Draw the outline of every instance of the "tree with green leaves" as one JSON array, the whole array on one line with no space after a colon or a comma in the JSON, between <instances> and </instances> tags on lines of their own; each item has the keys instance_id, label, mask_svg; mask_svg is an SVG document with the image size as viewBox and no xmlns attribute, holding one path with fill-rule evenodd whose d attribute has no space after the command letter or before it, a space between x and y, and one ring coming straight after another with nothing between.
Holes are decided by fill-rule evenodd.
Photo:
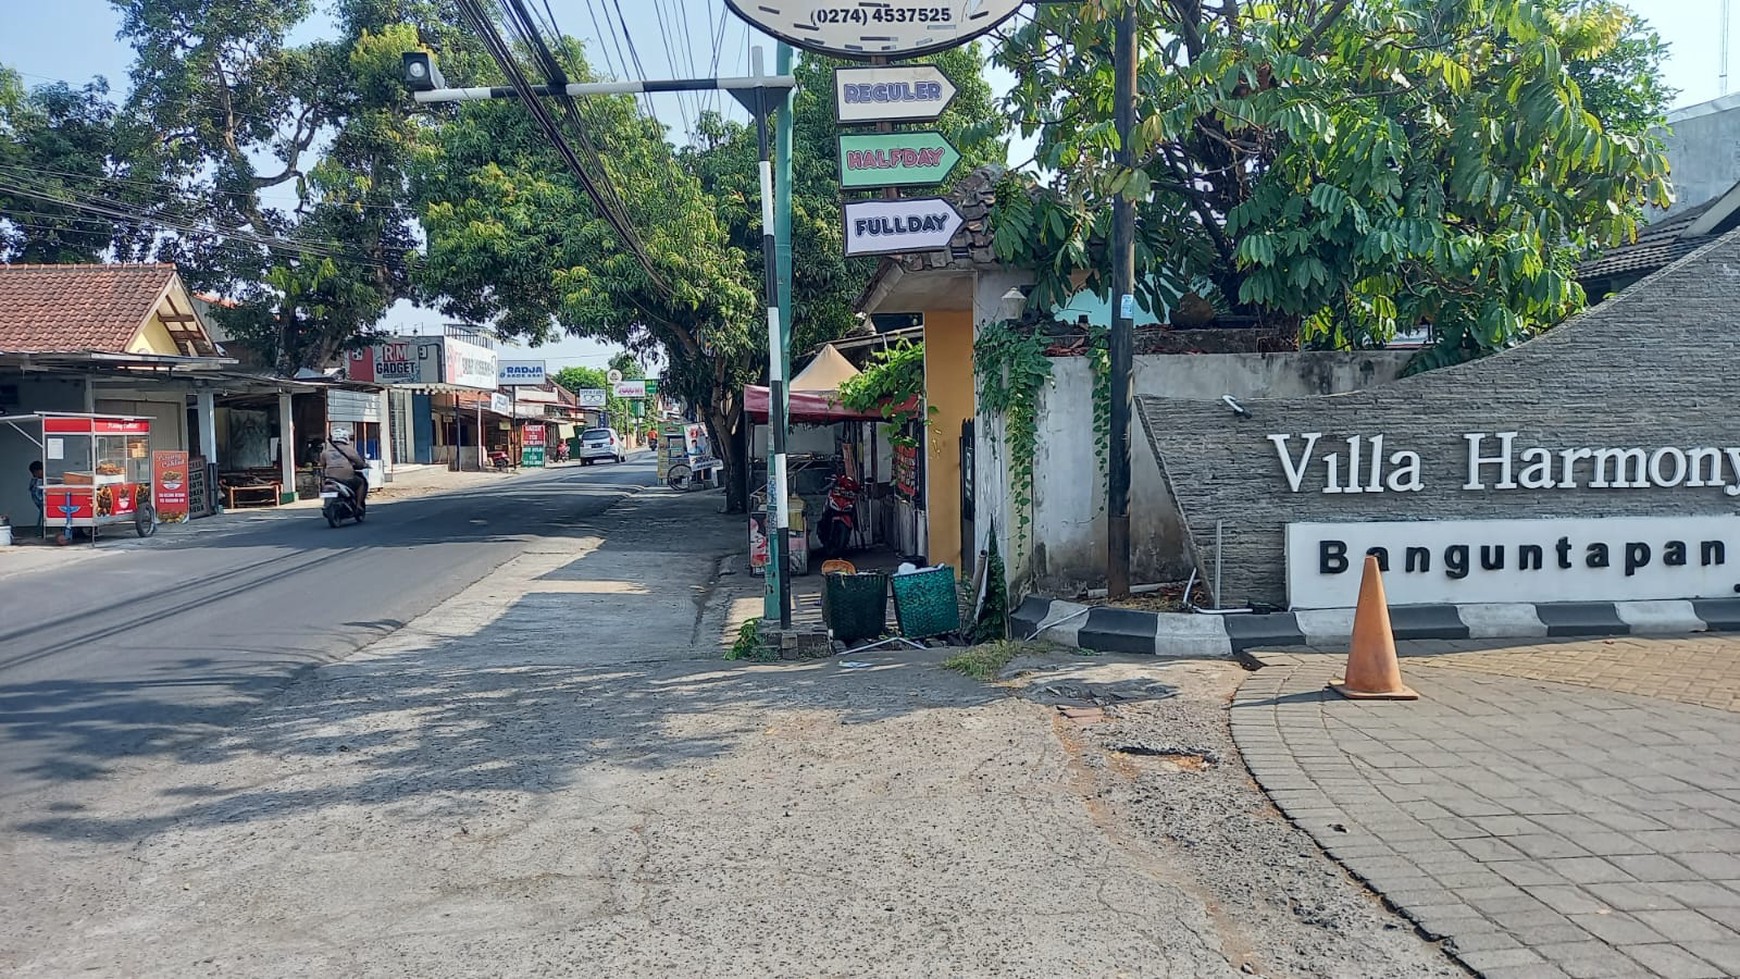
<instances>
[{"instance_id":1,"label":"tree with green leaves","mask_svg":"<svg viewBox=\"0 0 1740 979\"><path fill-rule=\"evenodd\" d=\"M26 100L46 122L33 128L15 123L17 100L0 95L1 129L26 149L0 152L0 180L33 195L36 210L61 208L92 233L55 253L31 252L32 238L12 247L59 261L92 261L106 233L108 257L174 260L191 286L225 293L238 303L217 313L232 335L254 346L283 371L321 364L367 335L394 300L410 296L409 266L416 242L403 171L417 108L398 81L400 52L440 41L461 64L471 49L444 0L337 0L330 8L337 36L300 43L289 40L315 14L312 0L113 0L121 15L120 37L134 48L130 94L121 106L111 105L100 87L52 92ZM138 217L103 226L93 206ZM55 140L72 146L57 167Z\"/></svg>"},{"instance_id":2,"label":"tree with green leaves","mask_svg":"<svg viewBox=\"0 0 1740 979\"><path fill-rule=\"evenodd\" d=\"M715 202L679 163L661 125L640 115L630 98L580 99L585 128L653 267L650 273L624 245L521 106L506 100L459 105L438 125L425 126L411 169L413 196L428 241L417 275L418 287L450 314L493 325L506 336L542 341L561 334L595 337L633 349L658 346L664 354L667 392L697 407L725 461L730 505L741 511L746 458L742 449L742 386L757 377L758 293L741 251L732 247ZM595 79L572 40L560 50L571 80Z\"/></svg>"},{"instance_id":3,"label":"tree with green leaves","mask_svg":"<svg viewBox=\"0 0 1740 979\"><path fill-rule=\"evenodd\" d=\"M554 376L554 382L572 392L588 389L603 390L606 397L605 411L609 414L613 424L620 426L624 420L632 419L632 407L629 401L614 394L608 381L606 371L602 369L577 365L561 369Z\"/></svg>"},{"instance_id":4,"label":"tree with green leaves","mask_svg":"<svg viewBox=\"0 0 1740 979\"><path fill-rule=\"evenodd\" d=\"M624 350L612 356L608 363L610 369L619 371L624 379L644 379L646 375L646 370L639 358L632 351Z\"/></svg>"},{"instance_id":5,"label":"tree with green leaves","mask_svg":"<svg viewBox=\"0 0 1740 979\"><path fill-rule=\"evenodd\" d=\"M1037 301L1061 300L1079 272L1102 296L1109 291L1109 204L1119 194L1137 207L1138 298L1146 308L1183 306L1297 333L1305 344L1340 348L1382 344L1399 329L1430 323L1438 345L1415 365L1434 366L1502 349L1562 320L1585 303L1572 271L1580 256L1633 237L1642 205L1668 202L1666 161L1650 128L1667 98L1659 79L1661 47L1629 11L1610 0L1305 0L1288 4L1174 0L1140 5L1138 101L1131 170L1118 167L1111 119L1113 23L1117 4L1043 4L996 55L1017 76L1007 106L1025 134L1039 134L1037 159L1053 178L1010 178L993 219L1000 257L1038 270Z\"/></svg>"},{"instance_id":6,"label":"tree with green leaves","mask_svg":"<svg viewBox=\"0 0 1740 979\"><path fill-rule=\"evenodd\" d=\"M109 257L120 261L149 259L156 234L143 218L162 212L170 187L162 180L162 153L148 128L110 99L107 81L99 78L78 89L64 82L25 89L17 73L0 66L0 239L0 261L54 264L97 262Z\"/></svg>"}]
</instances>

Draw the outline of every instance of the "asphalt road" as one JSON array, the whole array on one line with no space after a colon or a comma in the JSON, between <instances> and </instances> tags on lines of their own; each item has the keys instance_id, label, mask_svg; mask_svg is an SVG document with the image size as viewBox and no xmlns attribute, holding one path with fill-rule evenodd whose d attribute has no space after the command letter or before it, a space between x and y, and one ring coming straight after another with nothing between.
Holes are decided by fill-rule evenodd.
<instances>
[{"instance_id":1,"label":"asphalt road","mask_svg":"<svg viewBox=\"0 0 1740 979\"><path fill-rule=\"evenodd\" d=\"M211 736L307 668L346 656L434 607L521 552L530 536L575 532L634 487L653 484L651 457L644 454L624 465L561 468L479 489L401 500L373 507L366 523L331 529L315 510L173 540L164 538L56 569L0 580L0 825L19 817L19 797L45 789L64 799L134 758L173 754Z\"/></svg>"}]
</instances>

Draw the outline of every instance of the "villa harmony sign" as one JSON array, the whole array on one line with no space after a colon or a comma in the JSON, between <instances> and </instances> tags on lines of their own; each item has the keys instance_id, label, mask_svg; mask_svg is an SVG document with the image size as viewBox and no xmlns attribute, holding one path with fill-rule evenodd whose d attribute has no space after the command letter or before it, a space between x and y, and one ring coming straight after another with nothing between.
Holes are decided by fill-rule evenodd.
<instances>
[{"instance_id":1,"label":"villa harmony sign","mask_svg":"<svg viewBox=\"0 0 1740 979\"><path fill-rule=\"evenodd\" d=\"M1466 477L1460 488L1471 491L1686 488L1720 487L1727 496L1740 496L1740 447L1568 447L1518 446L1516 432L1466 434ZM1385 435L1351 435L1343 441L1324 443L1322 433L1269 434L1290 491L1296 494L1314 488L1322 494L1404 493L1425 490L1420 452L1386 443Z\"/></svg>"},{"instance_id":2,"label":"villa harmony sign","mask_svg":"<svg viewBox=\"0 0 1740 979\"><path fill-rule=\"evenodd\" d=\"M1542 493L1564 495L1568 514L1518 519L1353 520L1314 508L1326 520L1290 522L1284 526L1287 599L1294 608L1338 608L1354 605L1364 555L1377 556L1391 603L1402 604L1610 601L1735 597L1740 578L1728 555L1740 563L1740 515L1587 516L1588 491L1654 493L1675 489L1706 490L1718 499L1740 496L1740 446L1623 446L1530 444L1513 432L1463 434L1454 464L1426 466L1421 452L1376 434L1327 439L1319 432L1268 435L1288 493L1336 497L1373 494L1400 495L1449 490L1453 497Z\"/></svg>"}]
</instances>

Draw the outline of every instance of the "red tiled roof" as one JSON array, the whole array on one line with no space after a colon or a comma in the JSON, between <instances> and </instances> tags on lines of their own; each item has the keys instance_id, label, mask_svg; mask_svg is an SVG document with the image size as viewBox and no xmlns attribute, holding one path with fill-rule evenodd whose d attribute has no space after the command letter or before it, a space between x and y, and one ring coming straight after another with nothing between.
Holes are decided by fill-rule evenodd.
<instances>
[{"instance_id":1,"label":"red tiled roof","mask_svg":"<svg viewBox=\"0 0 1740 979\"><path fill-rule=\"evenodd\" d=\"M124 351L176 275L174 264L55 265L0 265L0 352L56 353Z\"/></svg>"}]
</instances>

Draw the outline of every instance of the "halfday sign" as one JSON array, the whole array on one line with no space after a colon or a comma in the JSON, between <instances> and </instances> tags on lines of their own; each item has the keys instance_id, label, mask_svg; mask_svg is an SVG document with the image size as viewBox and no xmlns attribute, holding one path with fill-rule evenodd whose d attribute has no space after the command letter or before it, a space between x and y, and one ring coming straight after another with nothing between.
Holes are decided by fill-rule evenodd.
<instances>
[{"instance_id":1,"label":"halfday sign","mask_svg":"<svg viewBox=\"0 0 1740 979\"><path fill-rule=\"evenodd\" d=\"M843 208L844 230L844 254L850 257L946 249L954 233L965 221L949 201L939 198L923 198L910 200L879 199L847 203Z\"/></svg>"},{"instance_id":2,"label":"halfday sign","mask_svg":"<svg viewBox=\"0 0 1740 979\"><path fill-rule=\"evenodd\" d=\"M932 185L942 183L960 159L960 154L941 133L934 131L840 135L838 139L840 177L842 189L859 189L898 186Z\"/></svg>"}]
</instances>

